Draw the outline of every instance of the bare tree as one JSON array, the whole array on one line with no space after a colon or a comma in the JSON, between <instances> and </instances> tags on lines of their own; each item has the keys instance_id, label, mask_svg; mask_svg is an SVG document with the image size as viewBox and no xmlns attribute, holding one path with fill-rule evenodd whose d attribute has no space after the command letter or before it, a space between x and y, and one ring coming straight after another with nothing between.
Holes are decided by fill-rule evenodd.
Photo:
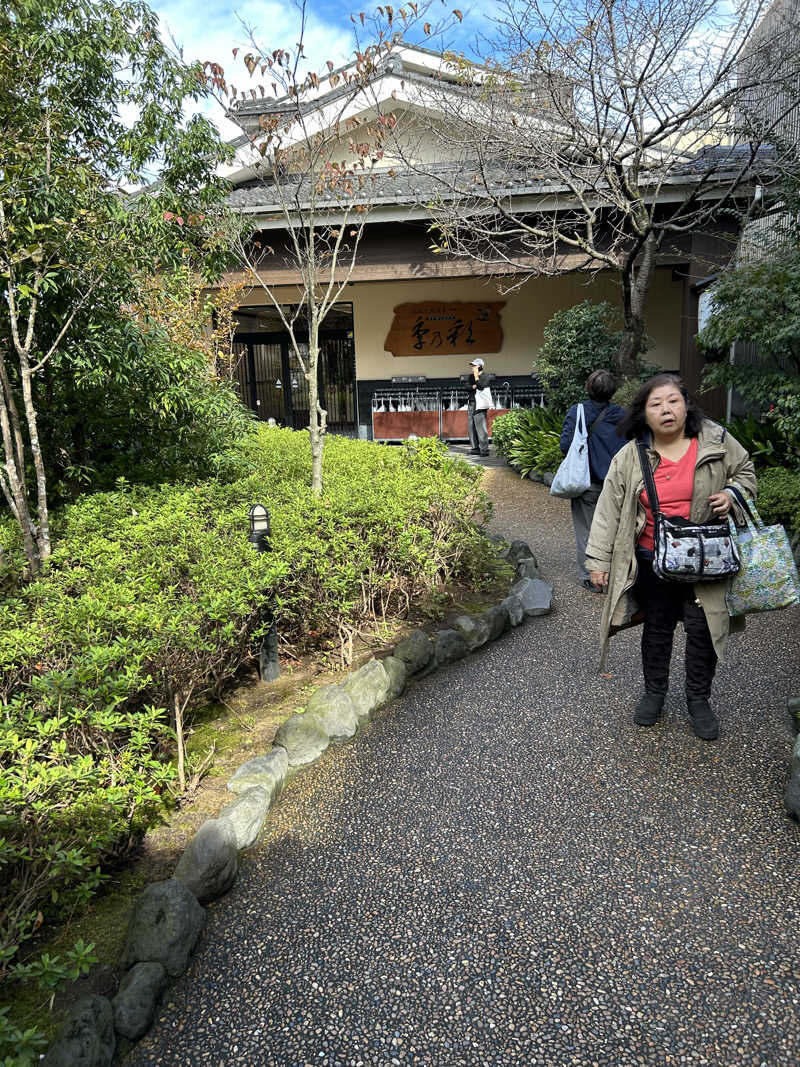
<instances>
[{"instance_id":1,"label":"bare tree","mask_svg":"<svg viewBox=\"0 0 800 1067\"><path fill-rule=\"evenodd\" d=\"M434 126L445 156L458 164L426 169L407 154L406 159L436 183L431 205L440 248L445 254L470 257L514 277L509 288L535 276L574 270L614 269L620 279L623 328L618 367L624 375L633 374L645 335L645 302L658 257L679 248L681 239L694 231L730 232L732 244L738 227L734 216L754 209L753 188L776 181L786 166L797 166L797 145L782 145L774 135L800 98L797 27L784 22L766 44L751 35L769 5L766 0L748 0L734 8L709 0L505 0L487 60L480 67L453 56L449 67L459 73L460 88L442 87L435 102L429 90L426 111L438 114ZM767 93L781 103L768 116L753 104Z\"/></svg>"},{"instance_id":2,"label":"bare tree","mask_svg":"<svg viewBox=\"0 0 800 1067\"><path fill-rule=\"evenodd\" d=\"M231 83L220 64L206 63L207 82L248 137L240 152L241 166L247 169L249 182L258 186L260 210L271 226L243 237L240 229L233 239L233 252L241 267L263 291L280 319L308 385L313 492L322 493L322 461L328 414L321 404L318 384L319 332L326 316L341 297L356 265L359 246L377 196L378 179L387 172L383 151L397 118L381 112L377 84L398 37L415 25L425 36L443 29L424 19L422 4L411 3L395 11L391 6L379 7L375 16L354 16L354 62L338 67L329 58L322 72L308 71L304 48L308 4L301 0L299 41L292 50L263 48L252 29L248 31L252 50L240 57L251 82L244 93ZM288 277L297 288L297 298L285 305L280 297ZM370 34L371 43L362 47L358 35ZM280 280L274 280L277 267L283 267Z\"/></svg>"}]
</instances>

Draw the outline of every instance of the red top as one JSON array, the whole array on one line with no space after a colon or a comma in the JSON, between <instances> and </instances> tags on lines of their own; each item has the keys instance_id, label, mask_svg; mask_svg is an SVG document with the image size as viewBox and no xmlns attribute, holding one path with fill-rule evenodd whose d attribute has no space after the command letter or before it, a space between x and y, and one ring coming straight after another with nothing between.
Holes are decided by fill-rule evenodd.
<instances>
[{"instance_id":1,"label":"red top","mask_svg":"<svg viewBox=\"0 0 800 1067\"><path fill-rule=\"evenodd\" d=\"M654 480L661 512L672 517L679 516L688 520L690 516L690 512L698 447L697 438L693 438L684 456L679 461L674 462L662 456L658 465L654 472ZM639 539L639 547L652 551L654 547L653 535L654 531L653 517L646 491L642 490L640 497L646 511L646 524Z\"/></svg>"}]
</instances>

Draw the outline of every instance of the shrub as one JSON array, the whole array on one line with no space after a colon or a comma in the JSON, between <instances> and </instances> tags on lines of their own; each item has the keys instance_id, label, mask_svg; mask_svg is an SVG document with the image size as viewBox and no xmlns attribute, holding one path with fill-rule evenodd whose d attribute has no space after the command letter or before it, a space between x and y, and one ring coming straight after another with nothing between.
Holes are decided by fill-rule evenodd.
<instances>
[{"instance_id":1,"label":"shrub","mask_svg":"<svg viewBox=\"0 0 800 1067\"><path fill-rule=\"evenodd\" d=\"M563 420L562 416L546 409L525 409L514 413L517 417L505 453L509 461L520 473L524 478L532 471L543 473L556 470L563 457L559 447L560 431Z\"/></svg>"},{"instance_id":2,"label":"shrub","mask_svg":"<svg viewBox=\"0 0 800 1067\"><path fill-rule=\"evenodd\" d=\"M790 464L798 443L789 439L783 427L777 420L769 418L757 419L752 416L732 420L725 425L734 438L746 449L757 468L765 468L775 466L778 462Z\"/></svg>"},{"instance_id":3,"label":"shrub","mask_svg":"<svg viewBox=\"0 0 800 1067\"><path fill-rule=\"evenodd\" d=\"M492 425L492 442L498 455L507 457L509 447L517 431L521 411L517 409L494 418Z\"/></svg>"},{"instance_id":4,"label":"shrub","mask_svg":"<svg viewBox=\"0 0 800 1067\"><path fill-rule=\"evenodd\" d=\"M549 404L563 411L585 397L585 381L594 369L615 370L622 331L616 327L614 309L606 302L594 304L587 300L573 307L556 312L544 328L544 341L534 366L545 387Z\"/></svg>"},{"instance_id":5,"label":"shrub","mask_svg":"<svg viewBox=\"0 0 800 1067\"><path fill-rule=\"evenodd\" d=\"M787 470L779 467L770 467L759 474L758 496L757 503L760 515L766 523L779 523L785 526L791 534L800 534L800 472Z\"/></svg>"},{"instance_id":6,"label":"shrub","mask_svg":"<svg viewBox=\"0 0 800 1067\"><path fill-rule=\"evenodd\" d=\"M550 407L536 407L529 409L515 409L495 419L492 426L492 439L498 454L508 458L514 442L525 429L529 430L533 429L560 433L564 418L564 414L561 409Z\"/></svg>"},{"instance_id":7,"label":"shrub","mask_svg":"<svg viewBox=\"0 0 800 1067\"><path fill-rule=\"evenodd\" d=\"M255 652L274 612L284 646L341 645L388 612L399 615L459 577L478 587L490 578L489 552L471 519L488 516L488 502L479 487L481 472L448 457L439 442L420 442L416 452L331 437L325 448L325 493L318 499L310 491L310 453L307 433L265 428L239 448L228 482L133 488L122 482L115 491L83 498L54 517L55 550L46 573L34 583L14 587L0 606L0 767L0 865L4 870L0 916L0 974L10 966L20 943L49 918L87 900L99 885L104 865L123 854L163 812L173 775L169 762L175 706L213 696ZM270 507L272 522L272 552L254 553L246 537L247 509L258 500ZM19 551L10 522L0 540L14 557Z\"/></svg>"}]
</instances>

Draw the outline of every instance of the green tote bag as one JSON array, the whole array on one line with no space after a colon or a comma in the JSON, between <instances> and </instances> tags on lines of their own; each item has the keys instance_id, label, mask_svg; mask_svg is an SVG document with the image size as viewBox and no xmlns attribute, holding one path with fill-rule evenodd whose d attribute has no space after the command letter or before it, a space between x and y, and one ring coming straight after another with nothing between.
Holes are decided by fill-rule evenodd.
<instances>
[{"instance_id":1,"label":"green tote bag","mask_svg":"<svg viewBox=\"0 0 800 1067\"><path fill-rule=\"evenodd\" d=\"M734 493L742 509L745 521L743 528L731 525L738 544L741 566L737 574L732 578L726 597L729 616L738 616L790 607L800 603L800 579L785 529L782 525L765 526L753 502L746 499L738 487L729 485L725 488Z\"/></svg>"}]
</instances>

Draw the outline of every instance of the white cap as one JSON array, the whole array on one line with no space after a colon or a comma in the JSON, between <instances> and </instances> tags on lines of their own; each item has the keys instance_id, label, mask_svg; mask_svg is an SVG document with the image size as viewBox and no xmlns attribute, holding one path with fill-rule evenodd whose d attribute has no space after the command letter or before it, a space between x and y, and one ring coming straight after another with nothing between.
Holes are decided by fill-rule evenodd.
<instances>
[{"instance_id":1,"label":"white cap","mask_svg":"<svg viewBox=\"0 0 800 1067\"><path fill-rule=\"evenodd\" d=\"M477 358L470 362L470 366L475 366L482 369L485 365L483 359Z\"/></svg>"}]
</instances>

